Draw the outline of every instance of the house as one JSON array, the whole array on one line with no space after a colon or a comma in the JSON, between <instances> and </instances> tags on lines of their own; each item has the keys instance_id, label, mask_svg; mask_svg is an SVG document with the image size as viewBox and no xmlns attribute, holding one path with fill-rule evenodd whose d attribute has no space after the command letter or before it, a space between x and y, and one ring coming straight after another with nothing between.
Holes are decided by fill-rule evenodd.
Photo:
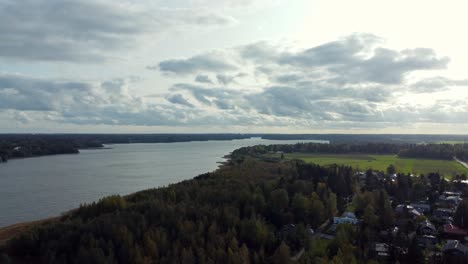
<instances>
[{"instance_id":1,"label":"house","mask_svg":"<svg viewBox=\"0 0 468 264\"><path fill-rule=\"evenodd\" d=\"M420 212L424 214L426 214L430 213L431 209L431 205L424 201L423 202L413 203L410 205L414 208Z\"/></svg>"},{"instance_id":2,"label":"house","mask_svg":"<svg viewBox=\"0 0 468 264\"><path fill-rule=\"evenodd\" d=\"M401 204L395 208L395 213L397 217L399 217L415 219L421 216L423 214L413 207L414 206Z\"/></svg>"},{"instance_id":3,"label":"house","mask_svg":"<svg viewBox=\"0 0 468 264\"><path fill-rule=\"evenodd\" d=\"M384 243L375 243L374 248L374 249L377 259L381 262L387 261L390 256L390 247L388 244Z\"/></svg>"},{"instance_id":4,"label":"house","mask_svg":"<svg viewBox=\"0 0 468 264\"><path fill-rule=\"evenodd\" d=\"M458 196L449 196L445 198L446 202L452 207L450 208L454 208L458 206L459 204L463 199Z\"/></svg>"},{"instance_id":5,"label":"house","mask_svg":"<svg viewBox=\"0 0 468 264\"><path fill-rule=\"evenodd\" d=\"M462 195L462 193L460 192L451 192L447 191L442 194L447 197L450 196L454 196L461 197Z\"/></svg>"},{"instance_id":6,"label":"house","mask_svg":"<svg viewBox=\"0 0 468 264\"><path fill-rule=\"evenodd\" d=\"M455 225L451 224L447 224L443 226L442 238L443 237L447 239L454 239L464 241L465 237L468 236L468 232L465 230Z\"/></svg>"},{"instance_id":7,"label":"house","mask_svg":"<svg viewBox=\"0 0 468 264\"><path fill-rule=\"evenodd\" d=\"M442 249L443 257L443 263L468 263L468 247L460 243L459 241L455 240L449 240L443 245Z\"/></svg>"},{"instance_id":8,"label":"house","mask_svg":"<svg viewBox=\"0 0 468 264\"><path fill-rule=\"evenodd\" d=\"M359 223L359 221L354 213L350 212L344 212L341 217L334 217L333 219L333 223L334 225L345 224L350 224L355 225Z\"/></svg>"},{"instance_id":9,"label":"house","mask_svg":"<svg viewBox=\"0 0 468 264\"><path fill-rule=\"evenodd\" d=\"M453 209L443 208L437 208L435 211L434 209L433 216L436 218L443 221L449 222L453 221L454 211Z\"/></svg>"},{"instance_id":10,"label":"house","mask_svg":"<svg viewBox=\"0 0 468 264\"><path fill-rule=\"evenodd\" d=\"M438 242L438 241L437 237L429 235L425 235L417 237L417 245L423 248L430 249L435 248Z\"/></svg>"},{"instance_id":11,"label":"house","mask_svg":"<svg viewBox=\"0 0 468 264\"><path fill-rule=\"evenodd\" d=\"M458 196L447 196L441 195L438 200L437 204L439 207L448 208L452 209L457 207L458 205L462 200L463 199Z\"/></svg>"},{"instance_id":12,"label":"house","mask_svg":"<svg viewBox=\"0 0 468 264\"><path fill-rule=\"evenodd\" d=\"M398 234L399 228L395 226L395 227L390 228L385 230L381 230L379 234L380 237L382 241L392 241L396 238Z\"/></svg>"},{"instance_id":13,"label":"house","mask_svg":"<svg viewBox=\"0 0 468 264\"><path fill-rule=\"evenodd\" d=\"M430 221L426 220L422 222L418 225L418 233L422 235L428 235L433 236L437 234L437 230L436 228Z\"/></svg>"},{"instance_id":14,"label":"house","mask_svg":"<svg viewBox=\"0 0 468 264\"><path fill-rule=\"evenodd\" d=\"M356 172L355 175L357 177L360 184L364 184L366 179L366 173L364 172Z\"/></svg>"}]
</instances>

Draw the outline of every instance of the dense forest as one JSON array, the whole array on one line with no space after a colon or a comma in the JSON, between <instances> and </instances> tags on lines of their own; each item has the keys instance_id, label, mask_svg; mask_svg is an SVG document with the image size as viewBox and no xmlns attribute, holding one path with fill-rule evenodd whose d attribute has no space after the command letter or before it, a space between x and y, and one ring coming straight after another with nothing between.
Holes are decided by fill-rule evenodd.
<instances>
[{"instance_id":1,"label":"dense forest","mask_svg":"<svg viewBox=\"0 0 468 264\"><path fill-rule=\"evenodd\" d=\"M233 153L233 159L226 165L214 172L201 175L193 179L161 188L146 190L125 197L117 196L106 197L95 203L84 205L55 221L37 226L8 241L0 250L0 261L15 263L289 263L293 261L301 263L376 263L378 258L372 248L376 241L382 240L381 233L391 229L397 221L394 211L396 204L427 199L431 203L436 201L441 193L448 190L467 192L466 187L461 181L447 182L437 173L413 177L398 173L395 179L390 179L391 167L386 173L368 170L363 177L354 172L351 167L338 165L320 166L299 161L278 159L266 160L255 158L257 154L272 151L339 151L383 153L401 151L400 146L389 144L348 145L324 144L297 144L288 146L259 146L239 149ZM391 262L410 263L424 263L422 250L416 244L416 240L407 235L416 230L416 224L400 227L396 238L391 240L392 245ZM330 239L319 239L324 226L330 226L331 219L351 209L361 221L358 226L343 224L339 225ZM468 203L464 202L454 217L454 223L466 228L468 224L463 221L468 215Z\"/></svg>"},{"instance_id":2,"label":"dense forest","mask_svg":"<svg viewBox=\"0 0 468 264\"><path fill-rule=\"evenodd\" d=\"M350 144L346 143L336 144L299 143L298 143L293 145L260 145L241 148L233 151L232 156L235 159L247 155L251 156L267 154L273 152L278 152L291 153L295 152L304 153L317 153L340 154L356 153L375 154L391 154L398 155L402 157L425 158L434 159L445 159L450 160L455 156L462 160L468 160L468 144L412 144L374 143Z\"/></svg>"},{"instance_id":3,"label":"dense forest","mask_svg":"<svg viewBox=\"0 0 468 264\"><path fill-rule=\"evenodd\" d=\"M371 246L381 231L391 228L396 220L393 210L395 204L405 201L417 201L428 193L447 190L452 187L437 174L415 177L399 174L396 182L379 180L373 171L367 171L364 183L359 183L359 179L350 167L334 165L326 167L295 161L263 161L245 156L242 161L234 161L214 172L201 175L193 179L161 188L142 191L126 197L116 196L106 197L95 203L84 205L52 223L40 225L11 240L0 249L0 260L12 263L289 263L294 260L300 263L376 263L376 256ZM395 248L409 248L406 254L392 253L391 260L403 263L421 263L422 252L406 234L415 230L415 226L409 226L398 233L401 238L394 241ZM329 226L331 220L351 207L361 221L358 227L347 224L338 225L332 240L318 239L323 226Z\"/></svg>"},{"instance_id":4,"label":"dense forest","mask_svg":"<svg viewBox=\"0 0 468 264\"><path fill-rule=\"evenodd\" d=\"M352 194L355 184L351 168L340 166L329 168L294 162L264 162L253 160L246 160L242 163L163 188L143 191L126 197L110 196L90 205L84 205L69 215L64 216L58 223L41 226L10 241L3 249L3 258L9 261L51 263L249 263L287 263L292 256L304 249L315 248L300 259L317 259L325 263L329 260L349 258L356 260L367 256L355 254L353 245L348 242L358 239L354 230L344 227L336 241L319 246L313 239L312 231L345 208L345 198ZM383 221L386 216L375 211L377 217Z\"/></svg>"}]
</instances>

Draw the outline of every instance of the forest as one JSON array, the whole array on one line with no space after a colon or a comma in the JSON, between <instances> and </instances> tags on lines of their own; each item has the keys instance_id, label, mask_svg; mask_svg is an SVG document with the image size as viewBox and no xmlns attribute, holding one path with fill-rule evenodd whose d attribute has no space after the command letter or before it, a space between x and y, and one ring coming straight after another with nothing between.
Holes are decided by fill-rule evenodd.
<instances>
[{"instance_id":1,"label":"forest","mask_svg":"<svg viewBox=\"0 0 468 264\"><path fill-rule=\"evenodd\" d=\"M416 178L398 173L397 185L387 182L379 181L372 171L366 171L365 183L359 183L359 179L350 167L336 165L324 167L297 161L264 161L247 156L242 160L233 161L214 172L201 175L189 180L166 187L142 191L128 196L109 196L91 204L85 204L54 222L40 225L8 241L0 250L0 261L7 263L290 263L294 261L301 263L376 263L377 259L370 247L380 231L389 229L395 221L392 205L409 200L418 200L426 195L425 186L432 186L433 190L444 190L450 187L437 173ZM335 236L330 240L318 239L321 229L330 223L330 219L343 213L351 207L361 221L358 227L345 224L338 226ZM413 245L416 241L406 238L395 242L399 246L409 248L406 255L392 254L392 259L401 263L421 263L421 250ZM400 231L402 235L409 233L414 226Z\"/></svg>"},{"instance_id":2,"label":"forest","mask_svg":"<svg viewBox=\"0 0 468 264\"><path fill-rule=\"evenodd\" d=\"M272 163L253 160L247 160L239 164L230 166L168 187L143 191L126 197L114 196L103 198L99 202L82 206L56 223L39 227L12 240L2 249L4 259L15 262L66 263L286 263L292 255L304 248L310 248L314 242L311 230L316 229L339 211L344 210L345 202L343 198L351 194L354 186L351 167L337 167L329 169L314 165L291 162ZM326 260L337 257L338 252L345 252L355 258L347 243L336 242L305 257ZM351 239L352 230L343 230L343 239ZM293 222L293 227L287 228Z\"/></svg>"}]
</instances>

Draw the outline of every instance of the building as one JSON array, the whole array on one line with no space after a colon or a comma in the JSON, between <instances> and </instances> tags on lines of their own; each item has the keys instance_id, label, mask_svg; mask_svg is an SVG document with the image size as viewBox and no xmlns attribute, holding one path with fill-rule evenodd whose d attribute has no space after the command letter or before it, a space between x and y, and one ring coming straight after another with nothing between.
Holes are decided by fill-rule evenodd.
<instances>
[{"instance_id":1,"label":"building","mask_svg":"<svg viewBox=\"0 0 468 264\"><path fill-rule=\"evenodd\" d=\"M446 196L442 195L441 197L440 195L438 202L437 200L437 204L439 207L448 208L452 209L457 207L462 200L463 199L458 196Z\"/></svg>"},{"instance_id":2,"label":"building","mask_svg":"<svg viewBox=\"0 0 468 264\"><path fill-rule=\"evenodd\" d=\"M395 208L395 213L397 217L408 218L415 219L421 216L423 214L413 207L414 206L401 204Z\"/></svg>"},{"instance_id":3,"label":"building","mask_svg":"<svg viewBox=\"0 0 468 264\"><path fill-rule=\"evenodd\" d=\"M434 209L433 216L436 218L442 221L448 222L452 222L455 211L453 209L443 208L437 208L435 211Z\"/></svg>"},{"instance_id":4,"label":"building","mask_svg":"<svg viewBox=\"0 0 468 264\"><path fill-rule=\"evenodd\" d=\"M442 194L446 196L446 197L450 196L454 196L461 197L462 195L462 193L460 192L451 192L447 191Z\"/></svg>"},{"instance_id":5,"label":"building","mask_svg":"<svg viewBox=\"0 0 468 264\"><path fill-rule=\"evenodd\" d=\"M468 236L468 232L465 230L455 225L451 224L447 224L443 226L443 229L442 236L447 239L453 239L457 240L464 241L465 237Z\"/></svg>"},{"instance_id":6,"label":"building","mask_svg":"<svg viewBox=\"0 0 468 264\"><path fill-rule=\"evenodd\" d=\"M417 203L412 203L411 206L420 212L424 214L426 214L430 213L431 209L431 205L425 202L419 202Z\"/></svg>"},{"instance_id":7,"label":"building","mask_svg":"<svg viewBox=\"0 0 468 264\"><path fill-rule=\"evenodd\" d=\"M354 213L350 212L344 212L341 217L334 217L333 222L334 225L343 224L350 224L355 225L359 223L359 221Z\"/></svg>"},{"instance_id":8,"label":"building","mask_svg":"<svg viewBox=\"0 0 468 264\"><path fill-rule=\"evenodd\" d=\"M383 262L387 261L390 256L390 247L388 244L384 243L375 243L374 248L374 249L377 259L379 262Z\"/></svg>"},{"instance_id":9,"label":"building","mask_svg":"<svg viewBox=\"0 0 468 264\"><path fill-rule=\"evenodd\" d=\"M443 245L442 249L443 259L443 263L451 263L455 264L460 263L468 263L468 247L460 243L459 241L455 240L449 240Z\"/></svg>"},{"instance_id":10,"label":"building","mask_svg":"<svg viewBox=\"0 0 468 264\"><path fill-rule=\"evenodd\" d=\"M430 221L426 220L422 222L418 225L418 233L422 235L426 235L433 236L437 234L437 230L436 228Z\"/></svg>"},{"instance_id":11,"label":"building","mask_svg":"<svg viewBox=\"0 0 468 264\"><path fill-rule=\"evenodd\" d=\"M438 242L438 240L436 236L426 235L421 236L417 237L417 242L418 246L423 247L421 248L431 249L435 248Z\"/></svg>"}]
</instances>

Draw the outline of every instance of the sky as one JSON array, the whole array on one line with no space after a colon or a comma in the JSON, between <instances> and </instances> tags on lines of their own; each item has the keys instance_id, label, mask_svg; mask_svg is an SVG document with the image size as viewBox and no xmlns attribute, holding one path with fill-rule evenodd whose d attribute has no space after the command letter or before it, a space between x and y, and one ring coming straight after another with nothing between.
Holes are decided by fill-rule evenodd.
<instances>
[{"instance_id":1,"label":"sky","mask_svg":"<svg viewBox=\"0 0 468 264\"><path fill-rule=\"evenodd\" d=\"M327 0L121 0L0 0L0 133L337 133L468 134L468 37L466 31L468 2L461 0L433 1Z\"/></svg>"}]
</instances>

